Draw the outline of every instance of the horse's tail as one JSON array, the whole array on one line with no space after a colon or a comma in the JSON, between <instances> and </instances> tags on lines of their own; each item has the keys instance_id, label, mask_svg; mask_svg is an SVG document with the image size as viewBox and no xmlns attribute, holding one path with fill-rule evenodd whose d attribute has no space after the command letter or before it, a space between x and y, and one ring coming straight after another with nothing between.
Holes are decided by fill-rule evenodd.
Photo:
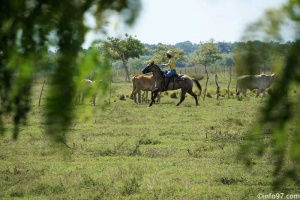
<instances>
[{"instance_id":1,"label":"horse's tail","mask_svg":"<svg viewBox=\"0 0 300 200\"><path fill-rule=\"evenodd\" d=\"M200 85L199 81L194 78L191 79L195 82L195 83L197 86L199 90L198 96L201 96L202 90L201 83Z\"/></svg>"}]
</instances>

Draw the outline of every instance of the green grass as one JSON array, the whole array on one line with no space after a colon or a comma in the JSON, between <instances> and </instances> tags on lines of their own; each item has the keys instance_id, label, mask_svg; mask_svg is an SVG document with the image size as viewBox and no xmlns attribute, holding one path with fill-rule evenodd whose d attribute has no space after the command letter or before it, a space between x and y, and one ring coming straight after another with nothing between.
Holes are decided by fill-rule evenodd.
<instances>
[{"instance_id":1,"label":"green grass","mask_svg":"<svg viewBox=\"0 0 300 200\"><path fill-rule=\"evenodd\" d=\"M254 122L259 114L258 109L265 104L265 100L261 98L254 98L254 94L250 92L247 98L236 99L225 96L223 100L216 101L214 93L215 87L208 88L213 95L204 101L200 97L199 106L195 106L194 99L188 95L186 99L179 107L175 106L179 99L172 98L164 93L160 104L156 104L149 108L147 104L136 104L129 98L132 88L131 83L113 83L111 100L110 105L103 110L102 107L104 99L108 103L108 96L101 99L98 94L96 107L88 105L87 101L82 105L74 106L77 116L73 123L67 136L67 143L59 145L51 143L45 131L44 114L43 106L38 107L38 100L42 83L38 81L33 89L32 110L29 114L27 126L22 127L20 136L17 141L12 140L10 132L13 124L7 119L7 134L0 138L0 199L11 199L17 197L24 199L256 199L257 193L270 193L272 178L272 161L266 156L261 159L253 160L253 165L251 170L238 160L239 146L245 142L245 135ZM125 100L119 100L121 95L125 96ZM42 106L46 97L43 95Z\"/></svg>"}]
</instances>

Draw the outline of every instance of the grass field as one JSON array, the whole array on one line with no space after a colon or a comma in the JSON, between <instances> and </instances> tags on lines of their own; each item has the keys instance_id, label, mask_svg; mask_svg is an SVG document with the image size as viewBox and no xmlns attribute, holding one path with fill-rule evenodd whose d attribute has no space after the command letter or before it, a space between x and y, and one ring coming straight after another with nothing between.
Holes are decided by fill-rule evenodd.
<instances>
[{"instance_id":1,"label":"grass field","mask_svg":"<svg viewBox=\"0 0 300 200\"><path fill-rule=\"evenodd\" d=\"M38 107L39 94L42 87L42 80L38 80L33 89L32 110L29 114L27 126L22 127L19 139L15 141L11 139L11 134L12 123L7 119L7 132L0 140L0 199L7 199L18 198L23 199L256 199L259 193L267 194L272 192L271 187L273 166L272 160L266 155L261 159L253 160L253 166L249 170L238 158L239 147L245 142L245 136L250 127L254 124L259 113L259 108L265 104L265 99L259 98L254 98L254 93L248 92L248 97L238 100L233 96L228 100L226 95L222 100L216 100L214 82L209 85L208 91L213 94L213 98L199 99L199 106L195 106L194 98L188 96L179 108L175 106L179 99L170 98L170 94L163 94L160 104L156 104L149 108L147 103L137 105L129 98L132 88L131 83L112 83L112 94L109 105L103 109L102 103L104 99L108 102L108 97L102 98L98 94L96 106L89 105L87 101L83 105L73 106L78 114L69 131L66 145L59 145L51 143L45 132L44 113L43 107ZM221 90L227 87L227 83L220 80ZM233 80L231 91L234 91L235 84ZM289 191L293 190L294 186L290 185ZM46 97L43 94L42 106ZM123 94L126 100L120 100ZM204 79L200 83L204 86Z\"/></svg>"}]
</instances>

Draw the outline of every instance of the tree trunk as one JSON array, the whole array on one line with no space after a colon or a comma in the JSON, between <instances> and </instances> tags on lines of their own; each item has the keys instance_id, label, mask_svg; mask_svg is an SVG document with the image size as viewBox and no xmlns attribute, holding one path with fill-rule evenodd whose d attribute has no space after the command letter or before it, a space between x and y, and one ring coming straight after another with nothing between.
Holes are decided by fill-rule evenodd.
<instances>
[{"instance_id":1,"label":"tree trunk","mask_svg":"<svg viewBox=\"0 0 300 200\"><path fill-rule=\"evenodd\" d=\"M208 72L205 64L205 72L207 77L204 91L204 95L203 99L204 101L206 96L207 90L207 86L209 78Z\"/></svg>"},{"instance_id":2,"label":"tree trunk","mask_svg":"<svg viewBox=\"0 0 300 200\"><path fill-rule=\"evenodd\" d=\"M127 61L123 61L123 65L125 70L125 82L130 82L129 71L127 64Z\"/></svg>"}]
</instances>

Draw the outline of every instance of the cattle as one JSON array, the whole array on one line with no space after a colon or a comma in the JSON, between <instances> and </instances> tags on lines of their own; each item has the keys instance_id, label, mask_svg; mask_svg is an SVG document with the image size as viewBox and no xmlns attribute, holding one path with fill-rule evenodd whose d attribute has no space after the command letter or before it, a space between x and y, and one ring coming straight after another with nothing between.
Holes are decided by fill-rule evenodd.
<instances>
[{"instance_id":1,"label":"cattle","mask_svg":"<svg viewBox=\"0 0 300 200\"><path fill-rule=\"evenodd\" d=\"M256 96L257 98L259 96L261 92L263 92L263 96L265 96L265 90L270 87L274 79L274 74L270 75L260 74L262 75L247 75L239 76L237 79L236 93L238 96L241 91L244 95L246 98L246 92L248 88L250 90L257 89L257 93Z\"/></svg>"},{"instance_id":2,"label":"cattle","mask_svg":"<svg viewBox=\"0 0 300 200\"><path fill-rule=\"evenodd\" d=\"M75 105L78 104L83 104L84 102L84 98L91 95L92 96L90 102L91 105L95 105L96 96L96 92L94 87L93 89L95 82L89 79L83 79L80 83L77 94L76 93L75 101Z\"/></svg>"},{"instance_id":3,"label":"cattle","mask_svg":"<svg viewBox=\"0 0 300 200\"><path fill-rule=\"evenodd\" d=\"M145 91L146 93L146 98L144 93L144 98L148 99L147 98L148 91L152 91L156 88L155 85L155 80L153 76L154 75L149 76L145 76L138 74L132 78L133 88L133 90L131 96L132 100L133 98L136 104L137 103L136 96L136 94L139 94L139 97L138 102L141 103L141 99L140 95L141 91ZM157 102L159 101L159 97L158 96Z\"/></svg>"}]
</instances>

